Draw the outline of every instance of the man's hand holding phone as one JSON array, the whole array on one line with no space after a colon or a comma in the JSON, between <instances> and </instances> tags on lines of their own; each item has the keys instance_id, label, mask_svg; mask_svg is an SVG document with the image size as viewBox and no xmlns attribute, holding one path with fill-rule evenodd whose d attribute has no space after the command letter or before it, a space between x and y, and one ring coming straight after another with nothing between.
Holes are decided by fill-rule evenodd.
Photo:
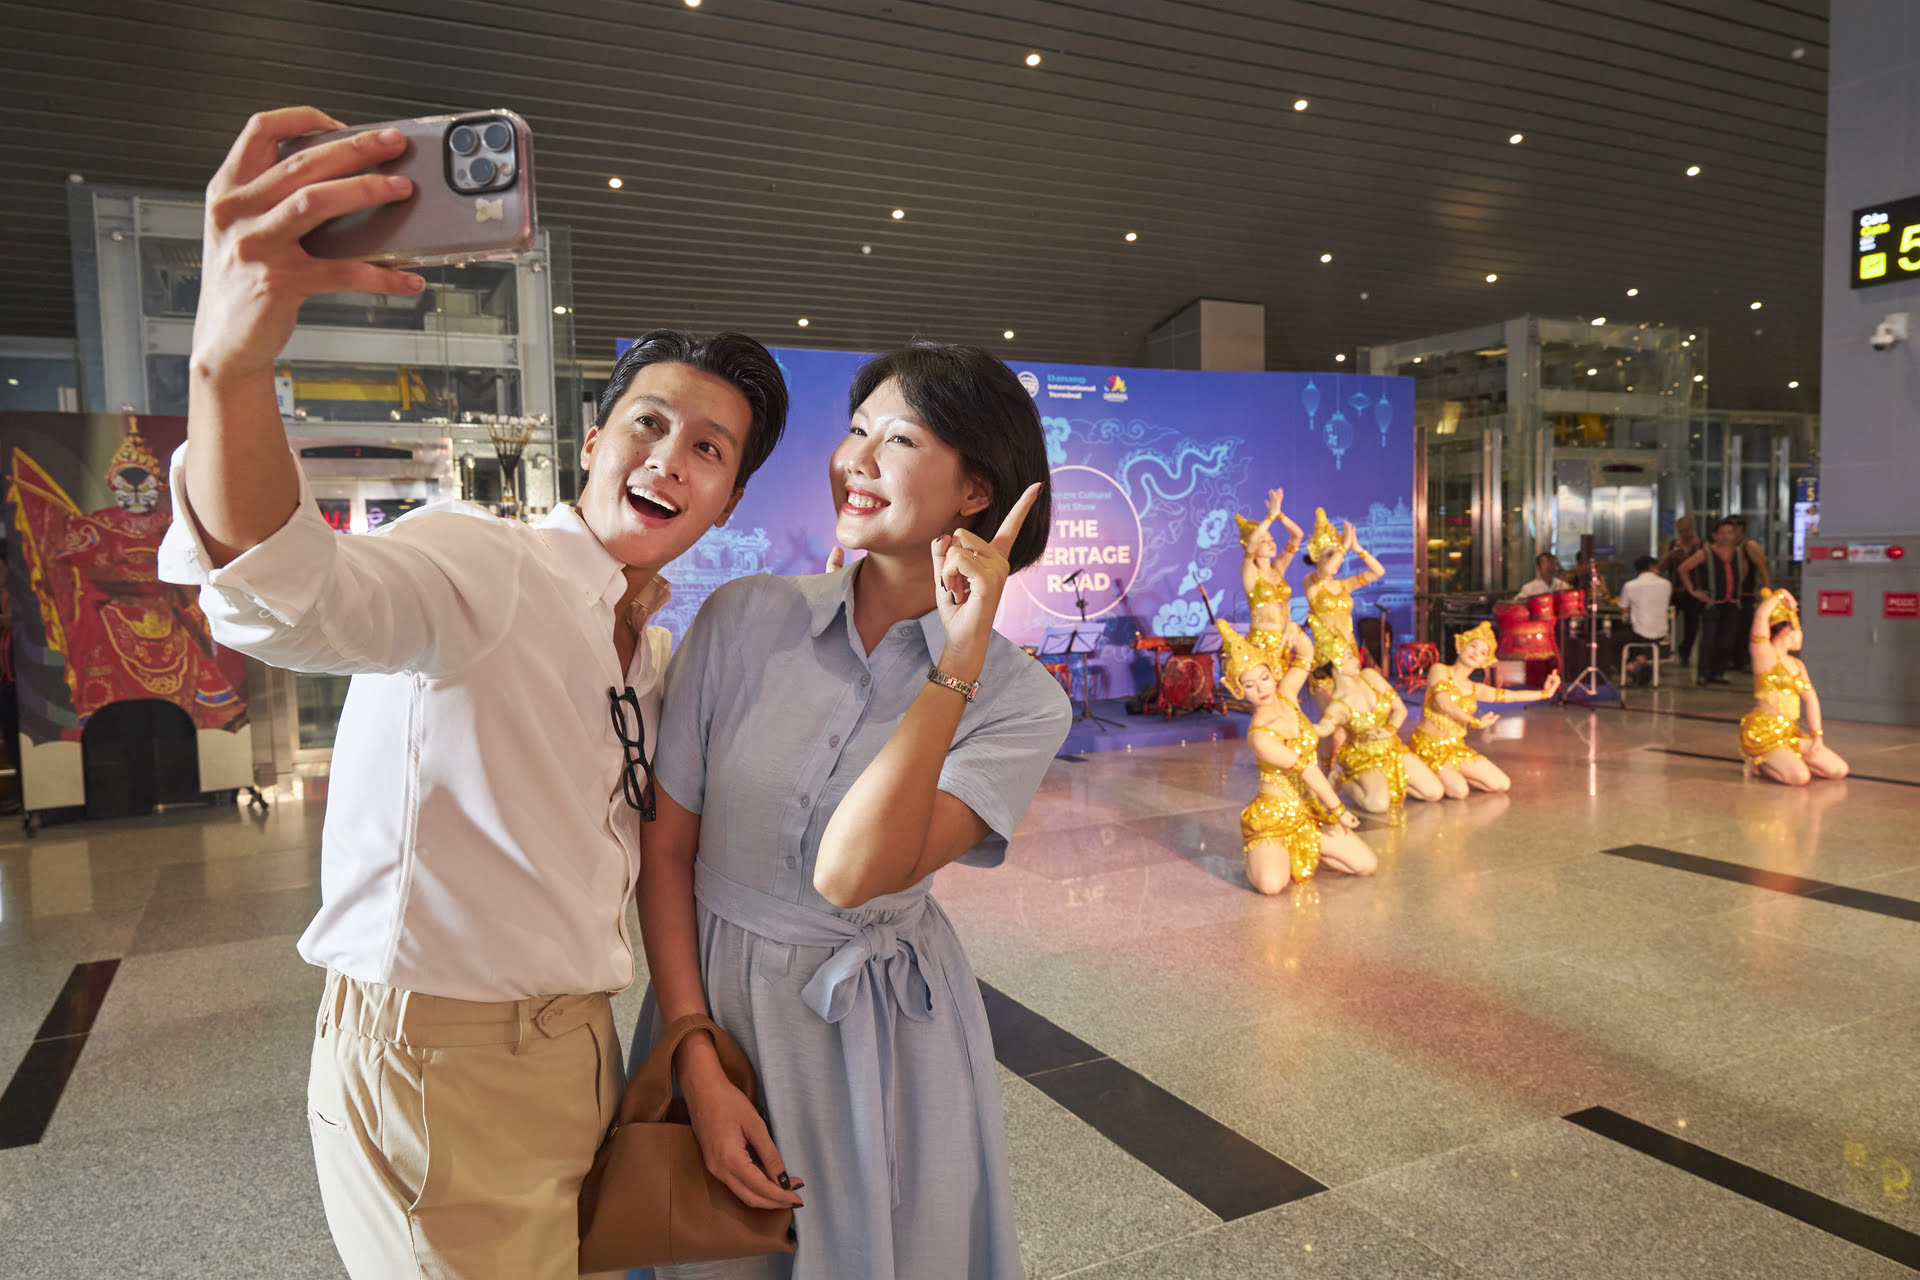
<instances>
[{"instance_id":1,"label":"man's hand holding phone","mask_svg":"<svg viewBox=\"0 0 1920 1280\"><path fill-rule=\"evenodd\" d=\"M297 107L263 112L251 118L207 188L201 291L193 342L194 380L270 375L273 364L292 335L301 303L314 294L353 290L390 294L417 294L425 285L418 275L371 263L314 258L301 246L300 239L326 220L406 198L413 190L409 178L365 171L400 154L407 141L397 129L358 133L279 158L281 142L314 132L346 127L315 108Z\"/></svg>"}]
</instances>

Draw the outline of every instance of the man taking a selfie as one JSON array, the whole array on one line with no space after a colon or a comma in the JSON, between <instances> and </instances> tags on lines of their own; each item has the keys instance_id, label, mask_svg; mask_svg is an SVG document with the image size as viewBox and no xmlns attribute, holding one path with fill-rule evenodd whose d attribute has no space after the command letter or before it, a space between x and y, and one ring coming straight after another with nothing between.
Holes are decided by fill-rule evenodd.
<instances>
[{"instance_id":1,"label":"man taking a selfie","mask_svg":"<svg viewBox=\"0 0 1920 1280\"><path fill-rule=\"evenodd\" d=\"M417 294L422 278L387 266L310 257L300 238L328 219L411 197L409 180L366 170L398 156L408 143L395 130L363 131L280 158L281 142L342 125L312 108L289 108L251 119L208 188L201 297L193 339L188 440L173 461L174 522L160 554L163 578L197 586L217 641L279 667L354 675L336 740L322 851L323 907L298 943L303 958L328 970L309 1076L309 1118L328 1225L352 1276L575 1277L576 1193L620 1097L619 1059L607 999L635 976L624 913L637 877L639 817L653 798L647 761L670 639L647 622L669 595L658 571L726 518L782 432L789 398L778 366L761 344L739 335L647 334L617 364L581 453L587 478L577 506L559 505L536 529L455 501L436 502L366 536L337 535L324 521L288 444L275 397L274 367L307 296L343 290Z\"/></svg>"}]
</instances>

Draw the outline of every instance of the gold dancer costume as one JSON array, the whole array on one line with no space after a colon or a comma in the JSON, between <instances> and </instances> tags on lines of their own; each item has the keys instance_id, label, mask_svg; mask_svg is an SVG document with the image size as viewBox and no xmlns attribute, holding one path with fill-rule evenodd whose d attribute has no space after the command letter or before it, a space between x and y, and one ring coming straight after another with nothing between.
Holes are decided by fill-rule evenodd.
<instances>
[{"instance_id":1,"label":"gold dancer costume","mask_svg":"<svg viewBox=\"0 0 1920 1280\"><path fill-rule=\"evenodd\" d=\"M1484 726L1477 714L1478 700L1477 686L1470 678L1462 685L1456 676L1428 681L1423 701L1423 716L1411 739L1413 753L1437 773L1443 768L1485 759L1482 755L1465 744L1468 727L1479 728ZM1456 653L1462 652L1469 641L1482 640L1491 654L1497 643L1491 624L1483 621L1477 627L1456 636ZM1436 709L1436 699L1444 694L1465 723Z\"/></svg>"},{"instance_id":2,"label":"gold dancer costume","mask_svg":"<svg viewBox=\"0 0 1920 1280\"><path fill-rule=\"evenodd\" d=\"M1295 702L1276 690L1272 698L1293 713L1298 731L1290 738L1269 724L1255 723L1248 731L1249 741L1254 733L1266 733L1297 756L1294 766L1285 769L1259 761L1260 791L1240 815L1244 849L1249 855L1254 844L1272 841L1282 843L1288 852L1291 878L1296 884L1313 878L1320 859L1320 822L1337 825L1344 812L1328 813L1312 797L1302 775L1315 758L1317 736ZM1225 679L1231 689L1244 698L1242 676L1253 667L1264 665L1278 678L1267 652L1251 643L1224 620L1217 622L1226 656Z\"/></svg>"},{"instance_id":3,"label":"gold dancer costume","mask_svg":"<svg viewBox=\"0 0 1920 1280\"><path fill-rule=\"evenodd\" d=\"M1800 730L1801 699L1813 689L1802 663L1783 656L1776 664L1764 671L1754 671L1755 707L1742 718L1739 727L1740 748L1750 763L1755 765L1770 752L1782 748L1789 748L1802 755L1813 738ZM1772 607L1768 617L1769 628L1783 621L1799 627L1797 612L1778 594L1770 593Z\"/></svg>"},{"instance_id":4,"label":"gold dancer costume","mask_svg":"<svg viewBox=\"0 0 1920 1280\"><path fill-rule=\"evenodd\" d=\"M1348 656L1357 656L1352 623L1353 599L1343 580L1329 572L1318 588L1309 590L1309 620L1314 646L1313 664L1319 666L1330 662L1337 665ZM1329 520L1323 508L1316 508L1315 528L1306 548L1317 572L1325 556L1341 552L1345 544L1344 536Z\"/></svg>"},{"instance_id":5,"label":"gold dancer costume","mask_svg":"<svg viewBox=\"0 0 1920 1280\"><path fill-rule=\"evenodd\" d=\"M1297 661L1287 638L1292 590L1283 577L1271 582L1257 567L1253 570L1254 584L1247 592L1253 623L1243 639L1268 656L1272 663L1272 672L1276 680ZM1269 524L1252 521L1236 513L1234 518L1243 548L1249 551L1256 535L1269 529ZM1260 625L1261 610L1269 607L1277 609L1281 622L1278 628ZM1299 544L1290 539L1285 554L1289 560Z\"/></svg>"},{"instance_id":6,"label":"gold dancer costume","mask_svg":"<svg viewBox=\"0 0 1920 1280\"><path fill-rule=\"evenodd\" d=\"M1336 695L1331 698L1346 706L1349 717L1346 723L1347 736L1336 756L1336 763L1349 777L1357 778L1371 768L1381 771L1387 781L1390 805L1400 806L1404 801L1408 784L1401 757L1411 752L1389 725L1393 709L1392 699L1375 689L1372 709L1362 712Z\"/></svg>"}]
</instances>

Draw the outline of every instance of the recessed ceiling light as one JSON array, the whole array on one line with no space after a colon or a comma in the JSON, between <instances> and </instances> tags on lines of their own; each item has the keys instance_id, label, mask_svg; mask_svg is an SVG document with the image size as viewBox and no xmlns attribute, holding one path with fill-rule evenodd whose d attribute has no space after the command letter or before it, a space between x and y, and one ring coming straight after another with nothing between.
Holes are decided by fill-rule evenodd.
<instances>
[{"instance_id":1,"label":"recessed ceiling light","mask_svg":"<svg viewBox=\"0 0 1920 1280\"><path fill-rule=\"evenodd\" d=\"M1689 333L1688 338L1688 342L1696 339L1697 335Z\"/></svg>"},{"instance_id":2,"label":"recessed ceiling light","mask_svg":"<svg viewBox=\"0 0 1920 1280\"><path fill-rule=\"evenodd\" d=\"M1342 353L1337 353L1334 358L1336 362L1345 362L1347 358L1346 354Z\"/></svg>"},{"instance_id":3,"label":"recessed ceiling light","mask_svg":"<svg viewBox=\"0 0 1920 1280\"><path fill-rule=\"evenodd\" d=\"M1605 324L1607 319L1603 316L1593 318L1590 322L1591 325L1597 327Z\"/></svg>"},{"instance_id":4,"label":"recessed ceiling light","mask_svg":"<svg viewBox=\"0 0 1920 1280\"><path fill-rule=\"evenodd\" d=\"M872 251L872 246L869 244L862 244L860 251L863 255L870 255Z\"/></svg>"},{"instance_id":5,"label":"recessed ceiling light","mask_svg":"<svg viewBox=\"0 0 1920 1280\"><path fill-rule=\"evenodd\" d=\"M1797 389L1800 384L1796 379L1787 384L1789 389Z\"/></svg>"},{"instance_id":6,"label":"recessed ceiling light","mask_svg":"<svg viewBox=\"0 0 1920 1280\"><path fill-rule=\"evenodd\" d=\"M1626 291L1626 296L1631 297L1636 297L1639 292L1638 287L1630 288Z\"/></svg>"},{"instance_id":7,"label":"recessed ceiling light","mask_svg":"<svg viewBox=\"0 0 1920 1280\"><path fill-rule=\"evenodd\" d=\"M1511 145L1519 145L1524 139L1524 135L1518 132L1511 134L1508 140Z\"/></svg>"},{"instance_id":8,"label":"recessed ceiling light","mask_svg":"<svg viewBox=\"0 0 1920 1280\"><path fill-rule=\"evenodd\" d=\"M567 308L563 305L558 305L553 308L554 315L563 315L567 313Z\"/></svg>"},{"instance_id":9,"label":"recessed ceiling light","mask_svg":"<svg viewBox=\"0 0 1920 1280\"><path fill-rule=\"evenodd\" d=\"M685 0L686 7L693 8L698 8L703 0Z\"/></svg>"},{"instance_id":10,"label":"recessed ceiling light","mask_svg":"<svg viewBox=\"0 0 1920 1280\"><path fill-rule=\"evenodd\" d=\"M1309 104L1308 100L1304 98L1299 98L1293 104L1294 111L1304 111L1308 109Z\"/></svg>"},{"instance_id":11,"label":"recessed ceiling light","mask_svg":"<svg viewBox=\"0 0 1920 1280\"><path fill-rule=\"evenodd\" d=\"M1137 241L1138 237L1136 232L1130 231L1126 233L1124 239L1128 242L1133 242Z\"/></svg>"},{"instance_id":12,"label":"recessed ceiling light","mask_svg":"<svg viewBox=\"0 0 1920 1280\"><path fill-rule=\"evenodd\" d=\"M1692 380L1696 383L1704 382L1704 375L1699 374L1694 374Z\"/></svg>"},{"instance_id":13,"label":"recessed ceiling light","mask_svg":"<svg viewBox=\"0 0 1920 1280\"><path fill-rule=\"evenodd\" d=\"M609 177L606 184L612 189L620 189L623 184L622 179L618 177Z\"/></svg>"},{"instance_id":14,"label":"recessed ceiling light","mask_svg":"<svg viewBox=\"0 0 1920 1280\"><path fill-rule=\"evenodd\" d=\"M1750 310L1754 310L1756 311L1762 309L1763 303L1760 301L1755 301L1750 304Z\"/></svg>"},{"instance_id":15,"label":"recessed ceiling light","mask_svg":"<svg viewBox=\"0 0 1920 1280\"><path fill-rule=\"evenodd\" d=\"M1697 176L1701 173L1701 167L1697 165L1687 167L1686 176L1692 177Z\"/></svg>"},{"instance_id":16,"label":"recessed ceiling light","mask_svg":"<svg viewBox=\"0 0 1920 1280\"><path fill-rule=\"evenodd\" d=\"M1010 340L1015 337L1015 331L1008 329L1003 332L1003 339Z\"/></svg>"},{"instance_id":17,"label":"recessed ceiling light","mask_svg":"<svg viewBox=\"0 0 1920 1280\"><path fill-rule=\"evenodd\" d=\"M1597 376L1597 368L1591 367L1586 370L1587 376Z\"/></svg>"},{"instance_id":18,"label":"recessed ceiling light","mask_svg":"<svg viewBox=\"0 0 1920 1280\"><path fill-rule=\"evenodd\" d=\"M1036 67L1041 64L1042 58L1038 53L1029 53L1025 59L1026 65L1030 67Z\"/></svg>"},{"instance_id":19,"label":"recessed ceiling light","mask_svg":"<svg viewBox=\"0 0 1920 1280\"><path fill-rule=\"evenodd\" d=\"M1423 357L1417 356L1412 358L1412 363L1418 364L1422 362Z\"/></svg>"},{"instance_id":20,"label":"recessed ceiling light","mask_svg":"<svg viewBox=\"0 0 1920 1280\"><path fill-rule=\"evenodd\" d=\"M1369 300L1369 293L1366 291L1362 291L1359 295L1360 300L1365 301Z\"/></svg>"},{"instance_id":21,"label":"recessed ceiling light","mask_svg":"<svg viewBox=\"0 0 1920 1280\"><path fill-rule=\"evenodd\" d=\"M1495 273L1488 273L1485 278L1487 283L1492 283L1497 282L1499 276Z\"/></svg>"},{"instance_id":22,"label":"recessed ceiling light","mask_svg":"<svg viewBox=\"0 0 1920 1280\"><path fill-rule=\"evenodd\" d=\"M18 386L19 382L17 378L13 377L8 377L8 386Z\"/></svg>"},{"instance_id":23,"label":"recessed ceiling light","mask_svg":"<svg viewBox=\"0 0 1920 1280\"><path fill-rule=\"evenodd\" d=\"M901 220L906 216L904 210L896 208L892 211L891 216L893 220Z\"/></svg>"},{"instance_id":24,"label":"recessed ceiling light","mask_svg":"<svg viewBox=\"0 0 1920 1280\"><path fill-rule=\"evenodd\" d=\"M805 317L802 317L797 320L797 325L800 327L808 327L810 323L809 319Z\"/></svg>"},{"instance_id":25,"label":"recessed ceiling light","mask_svg":"<svg viewBox=\"0 0 1920 1280\"><path fill-rule=\"evenodd\" d=\"M1805 51L1804 47L1794 47L1790 53L1790 57L1795 60L1799 60L1803 59L1805 55Z\"/></svg>"},{"instance_id":26,"label":"recessed ceiling light","mask_svg":"<svg viewBox=\"0 0 1920 1280\"><path fill-rule=\"evenodd\" d=\"M1329 253L1324 253L1320 255L1319 261L1324 264L1332 262L1333 255Z\"/></svg>"}]
</instances>

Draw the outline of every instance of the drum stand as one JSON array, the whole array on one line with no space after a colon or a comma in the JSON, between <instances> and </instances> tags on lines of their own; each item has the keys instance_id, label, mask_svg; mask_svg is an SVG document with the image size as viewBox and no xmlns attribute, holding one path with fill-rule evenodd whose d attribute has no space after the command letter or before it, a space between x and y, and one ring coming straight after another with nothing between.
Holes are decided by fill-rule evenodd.
<instances>
[{"instance_id":1,"label":"drum stand","mask_svg":"<svg viewBox=\"0 0 1920 1280\"><path fill-rule=\"evenodd\" d=\"M1587 591L1587 608L1586 623L1589 634L1589 665L1574 678L1563 685L1557 701L1564 706L1570 693L1576 689L1580 689L1588 700L1597 700L1601 682L1611 683L1598 665L1598 649L1599 623L1597 589L1597 579L1590 569Z\"/></svg>"}]
</instances>

